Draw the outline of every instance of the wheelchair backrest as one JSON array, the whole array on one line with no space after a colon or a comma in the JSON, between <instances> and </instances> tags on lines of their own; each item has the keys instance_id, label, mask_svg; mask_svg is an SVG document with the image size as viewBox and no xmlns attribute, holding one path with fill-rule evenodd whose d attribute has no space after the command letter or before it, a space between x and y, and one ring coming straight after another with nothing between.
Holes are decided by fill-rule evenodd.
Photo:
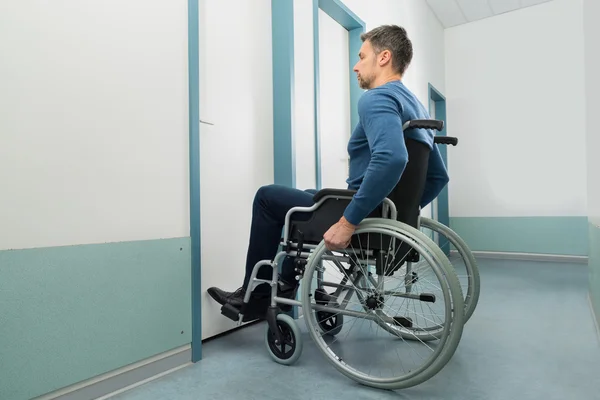
<instances>
[{"instance_id":1,"label":"wheelchair backrest","mask_svg":"<svg viewBox=\"0 0 600 400\"><path fill-rule=\"evenodd\" d=\"M425 188L430 152L430 148L424 143L411 139L406 138L405 141L408 154L408 162L402 175L399 181L387 197L395 204L397 211L397 220L417 228L419 216L421 199Z\"/></svg>"}]
</instances>

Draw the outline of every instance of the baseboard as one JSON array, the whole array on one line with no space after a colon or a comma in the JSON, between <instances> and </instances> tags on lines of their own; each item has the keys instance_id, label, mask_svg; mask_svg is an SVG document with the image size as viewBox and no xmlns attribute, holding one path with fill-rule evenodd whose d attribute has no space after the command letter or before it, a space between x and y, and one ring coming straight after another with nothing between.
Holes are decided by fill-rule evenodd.
<instances>
[{"instance_id":1,"label":"baseboard","mask_svg":"<svg viewBox=\"0 0 600 400\"><path fill-rule=\"evenodd\" d=\"M32 400L58 400L107 399L117 394L153 380L191 364L191 345L186 345L102 375L93 378L42 396Z\"/></svg>"},{"instance_id":2,"label":"baseboard","mask_svg":"<svg viewBox=\"0 0 600 400\"><path fill-rule=\"evenodd\" d=\"M588 295L588 300L590 308L590 309L596 330L598 341L600 345L600 323L597 318L597 315L600 315L595 312L598 311L594 309L594 305L589 292Z\"/></svg>"},{"instance_id":3,"label":"baseboard","mask_svg":"<svg viewBox=\"0 0 600 400\"><path fill-rule=\"evenodd\" d=\"M529 261L565 262L572 263L578 263L587 264L588 260L587 256L562 255L550 254L523 253L511 252L502 252L480 251L471 251L476 258L499 259ZM457 254L457 250L451 250L451 254Z\"/></svg>"},{"instance_id":4,"label":"baseboard","mask_svg":"<svg viewBox=\"0 0 600 400\"><path fill-rule=\"evenodd\" d=\"M554 254L581 256L588 256L588 216L532 216L530 217L450 217L450 228L464 240L472 250L517 253Z\"/></svg>"}]
</instances>

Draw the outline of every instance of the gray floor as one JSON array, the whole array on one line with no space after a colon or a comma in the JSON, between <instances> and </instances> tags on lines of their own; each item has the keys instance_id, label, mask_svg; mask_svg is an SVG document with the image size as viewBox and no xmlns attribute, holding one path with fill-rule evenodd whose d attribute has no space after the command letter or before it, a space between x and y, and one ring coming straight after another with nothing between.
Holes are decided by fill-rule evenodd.
<instances>
[{"instance_id":1,"label":"gray floor","mask_svg":"<svg viewBox=\"0 0 600 400\"><path fill-rule=\"evenodd\" d=\"M305 333L304 351L299 361L292 367L281 366L270 359L265 348L263 323L256 325L206 343L203 347L203 360L196 364L112 398L116 400L191 399L320 399L454 399L469 400L484 399L555 400L576 399L587 400L600 399L600 346L587 298L588 269L586 265L576 264L480 260L482 287L480 301L475 314L466 326L460 345L454 357L440 373L422 385L405 390L392 392L373 389L358 385L337 372L324 358Z\"/></svg>"}]
</instances>

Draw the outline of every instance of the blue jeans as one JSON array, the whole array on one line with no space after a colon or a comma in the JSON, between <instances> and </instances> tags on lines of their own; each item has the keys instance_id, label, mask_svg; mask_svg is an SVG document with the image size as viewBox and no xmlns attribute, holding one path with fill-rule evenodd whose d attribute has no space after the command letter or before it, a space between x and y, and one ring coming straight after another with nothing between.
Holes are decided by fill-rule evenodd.
<instances>
[{"instance_id":1,"label":"blue jeans","mask_svg":"<svg viewBox=\"0 0 600 400\"><path fill-rule=\"evenodd\" d=\"M301 190L278 185L267 185L260 188L256 193L253 204L252 219L249 243L246 262L246 272L243 287L247 288L254 267L259 261L266 260L272 261L276 255L282 238L282 230L285 224L285 216L290 209L297 206L308 207L314 205L313 196L316 190ZM293 284L295 275L292 257L287 257L282 266L281 278L288 283ZM272 279L272 267L263 265L258 272L257 278L264 279ZM312 213L299 213L293 218L300 220L308 219ZM263 289L270 290L270 286ZM257 287L256 291L262 291Z\"/></svg>"}]
</instances>

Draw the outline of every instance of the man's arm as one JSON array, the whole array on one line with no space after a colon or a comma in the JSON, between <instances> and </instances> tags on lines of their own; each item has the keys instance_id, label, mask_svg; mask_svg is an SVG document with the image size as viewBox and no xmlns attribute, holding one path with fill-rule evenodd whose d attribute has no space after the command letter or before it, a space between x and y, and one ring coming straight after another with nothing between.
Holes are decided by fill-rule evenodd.
<instances>
[{"instance_id":1,"label":"man's arm","mask_svg":"<svg viewBox=\"0 0 600 400\"><path fill-rule=\"evenodd\" d=\"M360 121L365 132L371 151L371 158L362 183L344 213L344 217L351 225L357 225L385 199L397 184L408 162L408 156L402 128L402 123L395 100L383 91L373 90L364 93L359 103L358 110Z\"/></svg>"},{"instance_id":2,"label":"man's arm","mask_svg":"<svg viewBox=\"0 0 600 400\"><path fill-rule=\"evenodd\" d=\"M420 205L422 209L435 199L447 184L449 181L449 177L437 144L433 144L433 149L430 154L426 182Z\"/></svg>"}]
</instances>

